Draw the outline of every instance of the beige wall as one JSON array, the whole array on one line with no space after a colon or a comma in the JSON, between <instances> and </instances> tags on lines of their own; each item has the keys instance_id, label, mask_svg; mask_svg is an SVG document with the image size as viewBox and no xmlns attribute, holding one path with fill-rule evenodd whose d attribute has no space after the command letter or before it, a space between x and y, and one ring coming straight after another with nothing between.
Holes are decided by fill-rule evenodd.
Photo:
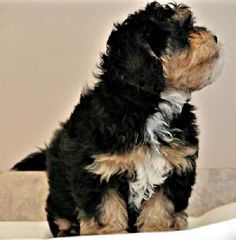
<instances>
[{"instance_id":1,"label":"beige wall","mask_svg":"<svg viewBox=\"0 0 236 240\"><path fill-rule=\"evenodd\" d=\"M90 1L38 1L13 1L0 1L0 134L0 170L6 170L15 162L49 141L53 131L58 127L60 122L66 119L79 99L79 95L83 84L88 80L93 80L92 71L96 70L96 64L99 58L99 52L105 50L105 43L114 22L122 19L129 13L144 5L146 1L100 1L96 0ZM193 101L199 108L198 112L201 131L201 145L199 167L236 167L235 157L236 153L235 135L236 110L235 106L236 98L236 82L235 78L236 62L236 32L235 28L236 18L236 2L214 1L205 2L193 1L185 1L192 6L199 22L203 23L216 32L225 49L224 54L225 64L221 77L217 83L194 96Z\"/></svg>"}]
</instances>

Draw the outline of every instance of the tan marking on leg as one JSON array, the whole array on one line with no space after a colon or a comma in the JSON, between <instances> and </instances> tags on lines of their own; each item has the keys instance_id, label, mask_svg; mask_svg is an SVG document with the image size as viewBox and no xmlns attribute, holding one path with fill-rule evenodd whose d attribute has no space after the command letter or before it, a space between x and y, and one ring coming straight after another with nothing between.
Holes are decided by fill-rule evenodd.
<instances>
[{"instance_id":1,"label":"tan marking on leg","mask_svg":"<svg viewBox=\"0 0 236 240\"><path fill-rule=\"evenodd\" d=\"M212 83L211 75L215 70L218 61L216 61L219 55L220 49L218 45L214 40L213 34L205 30L201 30L190 34L189 39L190 46L187 50L164 55L162 56L161 60L162 62L164 75L167 81L168 87L188 92L198 90Z\"/></svg>"},{"instance_id":2,"label":"tan marking on leg","mask_svg":"<svg viewBox=\"0 0 236 240\"><path fill-rule=\"evenodd\" d=\"M100 226L98 224L95 220L94 218L81 218L80 221L80 235L90 235L97 234L98 231Z\"/></svg>"},{"instance_id":3,"label":"tan marking on leg","mask_svg":"<svg viewBox=\"0 0 236 240\"><path fill-rule=\"evenodd\" d=\"M190 156L196 154L197 150L197 148L196 147L184 146L182 142L177 140L178 139L174 139L170 144L169 146L163 145L160 146L160 152L165 159L169 161L172 166L175 167L176 171L180 174L182 173L180 172L185 172L189 170L192 170L193 167L191 161L190 161L185 157Z\"/></svg>"},{"instance_id":4,"label":"tan marking on leg","mask_svg":"<svg viewBox=\"0 0 236 240\"><path fill-rule=\"evenodd\" d=\"M148 152L149 151L147 147L142 146L137 148L132 151L131 152L118 155L119 154L109 155L107 154L95 155L92 157L96 160L91 164L87 168L88 171L98 175L101 175L101 181L104 180L108 182L111 176L115 174L119 174L128 171L129 175L133 176L134 172L134 167L133 165L134 161L143 161Z\"/></svg>"},{"instance_id":5,"label":"tan marking on leg","mask_svg":"<svg viewBox=\"0 0 236 240\"><path fill-rule=\"evenodd\" d=\"M116 191L111 189L108 192L104 197L101 204L99 208L100 208L101 214L99 219L99 223L93 218L91 218L81 217L80 222L80 234L83 235L104 234L115 233L120 233L125 232L128 227L128 216L126 206L126 204L122 198L118 195Z\"/></svg>"},{"instance_id":6,"label":"tan marking on leg","mask_svg":"<svg viewBox=\"0 0 236 240\"><path fill-rule=\"evenodd\" d=\"M175 222L174 229L177 230L182 230L187 228L188 226L188 217L187 212L186 214L183 210L182 212L175 213Z\"/></svg>"},{"instance_id":7,"label":"tan marking on leg","mask_svg":"<svg viewBox=\"0 0 236 240\"><path fill-rule=\"evenodd\" d=\"M154 195L148 200L143 203L141 210L141 212L137 220L137 223L138 231L142 232L159 231L163 231L178 230L183 229L187 227L187 214L183 213L184 212L179 213L175 213L173 203L165 197L161 191Z\"/></svg>"},{"instance_id":8,"label":"tan marking on leg","mask_svg":"<svg viewBox=\"0 0 236 240\"><path fill-rule=\"evenodd\" d=\"M54 221L54 223L58 226L59 230L59 233L58 231L57 237L73 236L78 235L79 235L79 228L78 224L73 222L73 223L66 219L62 218L59 218Z\"/></svg>"},{"instance_id":9,"label":"tan marking on leg","mask_svg":"<svg viewBox=\"0 0 236 240\"><path fill-rule=\"evenodd\" d=\"M58 227L60 231L66 230L70 229L71 225L71 222L68 220L63 218L59 218L54 221L54 222Z\"/></svg>"}]
</instances>

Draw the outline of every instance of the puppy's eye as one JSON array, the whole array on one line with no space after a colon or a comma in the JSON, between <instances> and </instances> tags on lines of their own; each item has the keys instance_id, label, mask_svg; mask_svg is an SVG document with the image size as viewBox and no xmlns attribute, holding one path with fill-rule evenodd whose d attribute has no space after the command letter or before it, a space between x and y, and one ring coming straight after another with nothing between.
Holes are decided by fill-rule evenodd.
<instances>
[{"instance_id":1,"label":"puppy's eye","mask_svg":"<svg viewBox=\"0 0 236 240\"><path fill-rule=\"evenodd\" d=\"M218 43L218 39L216 35L213 36L215 42Z\"/></svg>"}]
</instances>

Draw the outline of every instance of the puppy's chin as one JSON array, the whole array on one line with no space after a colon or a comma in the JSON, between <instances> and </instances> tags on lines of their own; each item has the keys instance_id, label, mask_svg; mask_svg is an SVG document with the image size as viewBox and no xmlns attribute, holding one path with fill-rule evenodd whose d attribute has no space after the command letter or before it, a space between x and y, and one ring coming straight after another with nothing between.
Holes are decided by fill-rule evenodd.
<instances>
[{"instance_id":1,"label":"puppy's chin","mask_svg":"<svg viewBox=\"0 0 236 240\"><path fill-rule=\"evenodd\" d=\"M203 75L201 80L199 81L199 85L197 85L192 88L190 86L189 91L190 92L198 91L210 85L216 81L222 70L223 66L223 60L221 56L221 50L219 47L219 49L210 59L206 60L206 69ZM199 63L202 64L204 63Z\"/></svg>"},{"instance_id":2,"label":"puppy's chin","mask_svg":"<svg viewBox=\"0 0 236 240\"><path fill-rule=\"evenodd\" d=\"M210 85L215 82L222 71L223 65L223 60L221 52L222 52L222 49L221 49L211 58L212 66L211 71L207 72L205 77L203 78L202 85L198 87L200 88L194 89L193 90L193 91L200 90L205 87Z\"/></svg>"},{"instance_id":3,"label":"puppy's chin","mask_svg":"<svg viewBox=\"0 0 236 240\"><path fill-rule=\"evenodd\" d=\"M191 34L189 38L189 47L184 50L178 50L167 54L162 56L161 59L164 74L166 81L167 86L174 89L179 90L186 92L193 92L201 89L213 83L221 71L222 67L221 48L220 44L214 41L214 38L211 32L204 30L196 33Z\"/></svg>"}]
</instances>

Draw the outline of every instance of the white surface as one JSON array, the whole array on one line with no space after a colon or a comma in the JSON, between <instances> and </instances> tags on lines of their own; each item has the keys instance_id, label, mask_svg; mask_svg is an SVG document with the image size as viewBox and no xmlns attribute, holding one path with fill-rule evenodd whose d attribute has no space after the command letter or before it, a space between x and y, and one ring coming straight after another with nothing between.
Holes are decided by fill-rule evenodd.
<instances>
[{"instance_id":1,"label":"white surface","mask_svg":"<svg viewBox=\"0 0 236 240\"><path fill-rule=\"evenodd\" d=\"M75 237L72 239L84 240L89 240L124 239L135 240L141 238L150 240L154 239L157 240L236 240L236 202L231 204L220 207L211 211L198 218L189 218L189 230L172 232L146 233L114 235L98 236ZM51 237L48 226L47 222L0 222L0 239L45 239ZM63 240L71 239L72 238L63 238Z\"/></svg>"},{"instance_id":2,"label":"white surface","mask_svg":"<svg viewBox=\"0 0 236 240\"><path fill-rule=\"evenodd\" d=\"M232 220L231 220L224 222L195 229L183 231L173 232L148 233L129 234L108 236L81 237L73 237L73 239L84 240L91 240L89 239L98 240L109 240L107 239L116 240L135 240L139 239L152 240L235 240L236 238L236 219ZM63 238L63 240L71 240L71 238Z\"/></svg>"},{"instance_id":3,"label":"white surface","mask_svg":"<svg viewBox=\"0 0 236 240\"><path fill-rule=\"evenodd\" d=\"M52 237L47 222L16 222L12 221L10 222L0 222L0 239L47 239Z\"/></svg>"},{"instance_id":4,"label":"white surface","mask_svg":"<svg viewBox=\"0 0 236 240\"><path fill-rule=\"evenodd\" d=\"M220 222L225 221L231 219L235 219L236 221L236 202L233 203L219 207L208 212L199 217L189 218L189 228L195 228L197 227L206 225ZM236 223L235 225L235 230L236 228Z\"/></svg>"}]
</instances>

